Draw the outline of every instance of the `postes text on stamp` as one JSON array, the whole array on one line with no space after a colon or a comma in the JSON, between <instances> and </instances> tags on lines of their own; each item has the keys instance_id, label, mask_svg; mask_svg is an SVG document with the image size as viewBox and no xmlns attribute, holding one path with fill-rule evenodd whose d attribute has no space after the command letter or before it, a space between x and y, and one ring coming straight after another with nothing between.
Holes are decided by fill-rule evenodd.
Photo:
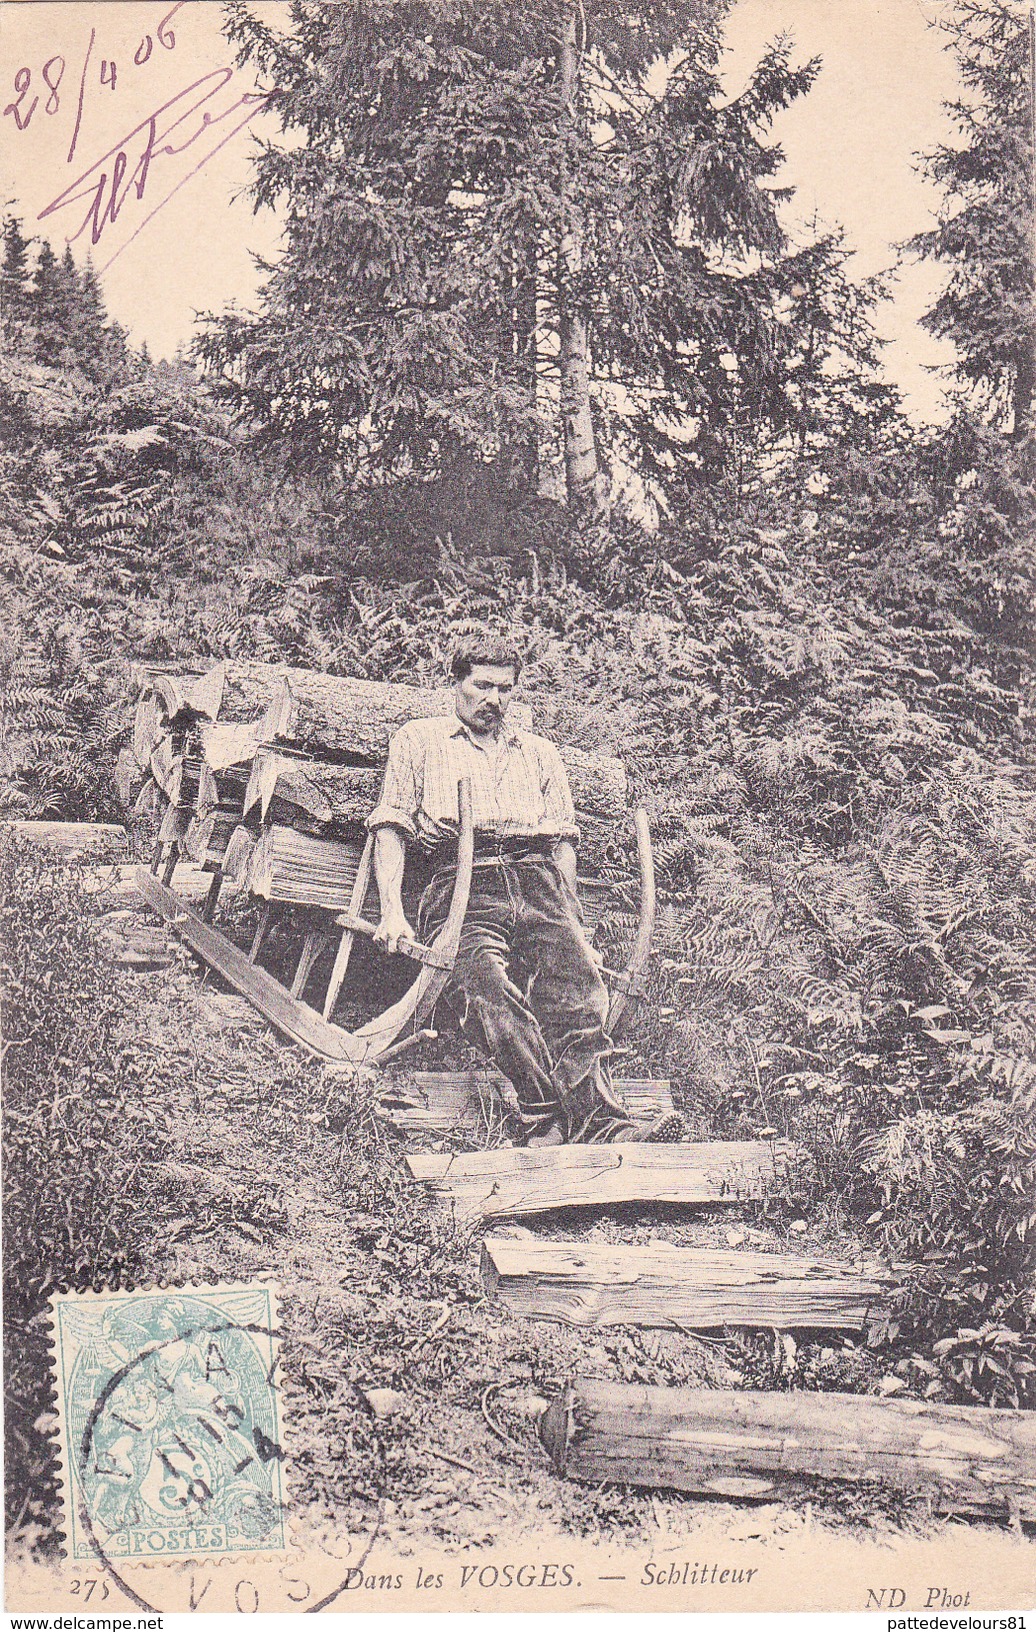
<instances>
[{"instance_id":1,"label":"postes text on stamp","mask_svg":"<svg viewBox=\"0 0 1036 1632\"><path fill-rule=\"evenodd\" d=\"M66 1550L71 1558L152 1560L283 1552L288 1546L281 1402L277 1377L278 1326L276 1288L260 1283L59 1295L52 1300L55 1382L63 1456Z\"/></svg>"}]
</instances>

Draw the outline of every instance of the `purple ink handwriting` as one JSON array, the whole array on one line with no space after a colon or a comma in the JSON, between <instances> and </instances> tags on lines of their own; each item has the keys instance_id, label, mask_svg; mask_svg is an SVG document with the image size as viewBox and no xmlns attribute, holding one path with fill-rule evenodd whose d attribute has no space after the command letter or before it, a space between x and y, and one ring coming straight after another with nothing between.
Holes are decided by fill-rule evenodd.
<instances>
[{"instance_id":1,"label":"purple ink handwriting","mask_svg":"<svg viewBox=\"0 0 1036 1632\"><path fill-rule=\"evenodd\" d=\"M44 113L52 117L59 113L61 105L60 90L68 64L66 55L56 52L41 65L38 81L34 81L32 67L26 63L17 69L13 81L15 98L3 108L3 117L12 118L20 132L28 129L43 97ZM91 28L81 72L75 125L67 161L72 161L81 125L87 86L95 82L88 76L96 39L96 28ZM155 31L159 45L166 51L176 50L176 34L169 25L186 0L178 0L161 19ZM96 84L113 92L117 89L119 74L119 61L114 56L101 58ZM133 62L139 68L148 62L154 50L154 39L150 33L144 33L134 53Z\"/></svg>"},{"instance_id":2,"label":"purple ink handwriting","mask_svg":"<svg viewBox=\"0 0 1036 1632\"><path fill-rule=\"evenodd\" d=\"M224 101L222 94L235 78L235 69L225 66L205 74L154 111L65 188L39 213L39 220L84 206L81 218L67 237L73 243L89 229L91 246L97 246L128 205L143 203L155 177L158 187L173 183L99 271L104 271L128 247L160 209L267 105L276 92L246 92ZM204 139L214 133L222 138L209 147ZM187 153L189 169L177 163Z\"/></svg>"}]
</instances>

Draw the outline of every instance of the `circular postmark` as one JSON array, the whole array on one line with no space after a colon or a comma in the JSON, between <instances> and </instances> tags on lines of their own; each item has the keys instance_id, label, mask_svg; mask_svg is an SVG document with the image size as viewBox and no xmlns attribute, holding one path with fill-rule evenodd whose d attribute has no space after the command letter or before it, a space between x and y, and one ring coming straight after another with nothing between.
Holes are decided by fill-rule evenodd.
<instances>
[{"instance_id":1,"label":"circular postmark","mask_svg":"<svg viewBox=\"0 0 1036 1632\"><path fill-rule=\"evenodd\" d=\"M281 1403L277 1375L279 1342L273 1289L260 1284L251 1288L190 1288L56 1299L59 1389L68 1455L68 1551L71 1558L95 1557L118 1587L139 1609L159 1611L126 1578L127 1566L145 1563L233 1559L287 1554L289 1546ZM348 1577L309 1609L326 1608L344 1589ZM362 1553L365 1562L381 1526L375 1524Z\"/></svg>"}]
</instances>

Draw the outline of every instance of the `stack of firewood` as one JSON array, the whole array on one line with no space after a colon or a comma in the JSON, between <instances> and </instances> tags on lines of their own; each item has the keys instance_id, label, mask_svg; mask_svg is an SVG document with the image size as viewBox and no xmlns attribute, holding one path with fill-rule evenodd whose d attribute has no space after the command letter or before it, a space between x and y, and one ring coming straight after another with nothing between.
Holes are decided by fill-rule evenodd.
<instances>
[{"instance_id":1,"label":"stack of firewood","mask_svg":"<svg viewBox=\"0 0 1036 1632\"><path fill-rule=\"evenodd\" d=\"M366 832L364 822L379 798L389 741L399 726L415 718L447 713L452 705L446 692L297 671L281 676L256 731L259 741L243 798L242 820L229 845L224 870L262 900L339 912L348 909Z\"/></svg>"},{"instance_id":2,"label":"stack of firewood","mask_svg":"<svg viewBox=\"0 0 1036 1632\"><path fill-rule=\"evenodd\" d=\"M125 795L137 784L136 809L157 808L159 849L170 875L184 853L218 876L228 876L264 902L335 911L348 910L365 834L365 820L379 798L389 739L408 720L452 713L449 691L361 680L272 665L228 660L179 672L142 667L135 672L139 690L132 745L119 760L120 791ZM619 761L562 748L583 833L582 870L594 872L626 806L625 775ZM531 725L528 709L515 709L518 724Z\"/></svg>"}]
</instances>

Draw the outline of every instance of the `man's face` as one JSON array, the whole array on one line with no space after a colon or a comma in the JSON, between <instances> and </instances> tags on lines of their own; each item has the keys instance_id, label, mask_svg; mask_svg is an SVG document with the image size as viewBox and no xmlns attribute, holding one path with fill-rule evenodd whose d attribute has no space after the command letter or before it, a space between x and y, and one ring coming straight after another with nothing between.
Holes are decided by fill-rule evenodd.
<instances>
[{"instance_id":1,"label":"man's face","mask_svg":"<svg viewBox=\"0 0 1036 1632\"><path fill-rule=\"evenodd\" d=\"M455 703L457 715L463 723L476 733L495 734L505 715L513 694L516 679L514 671L510 666L476 665L465 679L455 682Z\"/></svg>"}]
</instances>

